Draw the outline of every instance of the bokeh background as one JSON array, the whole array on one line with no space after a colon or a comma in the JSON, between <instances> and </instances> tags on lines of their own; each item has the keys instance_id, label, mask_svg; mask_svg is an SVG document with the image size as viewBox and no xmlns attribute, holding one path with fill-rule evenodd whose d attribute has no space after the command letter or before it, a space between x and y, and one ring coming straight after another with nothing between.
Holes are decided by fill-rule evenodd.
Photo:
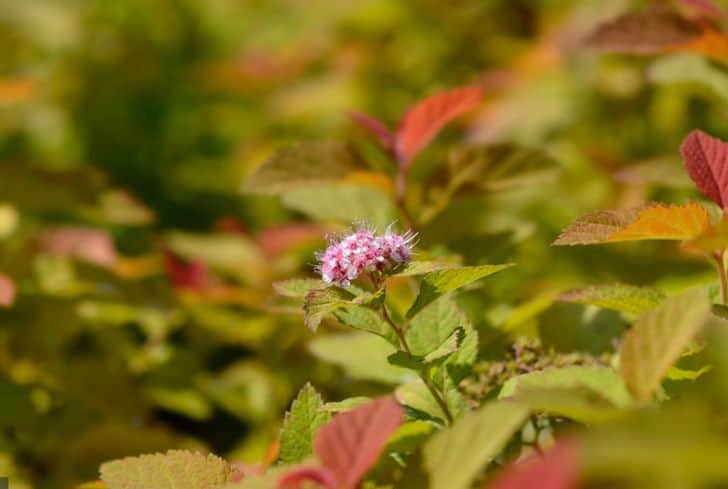
<instances>
[{"instance_id":1,"label":"bokeh background","mask_svg":"<svg viewBox=\"0 0 728 489\"><path fill-rule=\"evenodd\" d=\"M678 203L701 199L682 168L677 148L690 129L698 127L725 139L728 134L728 74L724 60L694 52L604 54L582 41L601 22L647 2L586 0L0 0L0 272L13 280L18 293L11 307L0 309L0 474L10 474L12 487L66 487L96 478L99 462L178 446L208 449L233 460L258 461L277 436L284 411L301 386L309 380L330 400L391 391L392 375L361 345L326 340L338 327L330 323L315 335L306 330L297 309L275 299L271 283L282 278L313 275L314 251L325 245L324 236L363 218L379 226L403 221L392 202L393 165L346 115L351 109L369 112L394 127L409 105L437 91L463 85L482 84L486 98L479 108L451 126L417 159L408 181L408 205L420 234L421 252L470 264L516 262L518 267L464 294L459 301L480 331L484 359L517 335L536 335L555 349L599 354L613 351L615 338L629 324L618 314L553 301L560 291L589 284L619 282L656 285L667 292L715 279L708 264L667 244L644 243L608 247L552 248L549 243L578 215L602 208L623 208L650 200ZM282 146L346 140L356 149L368 170L340 180L324 173L313 186L276 188L246 186L249 177ZM447 193L447 185L466 151L486 151L494 146L528 151L527 163L505 175L486 172ZM320 152L300 164L319 168Z\"/></svg>"}]
</instances>

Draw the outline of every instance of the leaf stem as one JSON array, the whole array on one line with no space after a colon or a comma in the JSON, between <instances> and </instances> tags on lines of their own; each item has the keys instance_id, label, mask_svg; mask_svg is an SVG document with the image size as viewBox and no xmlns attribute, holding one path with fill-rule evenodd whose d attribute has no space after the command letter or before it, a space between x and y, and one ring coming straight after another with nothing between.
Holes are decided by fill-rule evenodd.
<instances>
[{"instance_id":1,"label":"leaf stem","mask_svg":"<svg viewBox=\"0 0 728 489\"><path fill-rule=\"evenodd\" d=\"M721 301L723 305L728 304L728 280L724 263L724 254L725 250L721 250L715 252L713 256L716 262L717 267L720 280L721 290Z\"/></svg>"},{"instance_id":2,"label":"leaf stem","mask_svg":"<svg viewBox=\"0 0 728 489\"><path fill-rule=\"evenodd\" d=\"M453 417L442 394L435 386L432 381L426 373L422 371L418 371L419 376L443 412L448 425L453 424ZM398 327L391 318L384 304L381 304L380 311L382 316L398 337L401 347L405 352L411 355L412 354L405 335L404 330Z\"/></svg>"}]
</instances>

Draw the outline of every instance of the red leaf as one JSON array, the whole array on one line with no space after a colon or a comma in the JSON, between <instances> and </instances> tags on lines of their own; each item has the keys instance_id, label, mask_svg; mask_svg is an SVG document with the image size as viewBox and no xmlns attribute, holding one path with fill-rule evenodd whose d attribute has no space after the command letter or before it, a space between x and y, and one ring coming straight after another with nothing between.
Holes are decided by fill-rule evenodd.
<instances>
[{"instance_id":1,"label":"red leaf","mask_svg":"<svg viewBox=\"0 0 728 489\"><path fill-rule=\"evenodd\" d=\"M339 489L332 473L325 468L311 467L300 467L287 473L278 480L278 489L297 489L303 486L303 482L312 482L329 489Z\"/></svg>"},{"instance_id":2,"label":"red leaf","mask_svg":"<svg viewBox=\"0 0 728 489\"><path fill-rule=\"evenodd\" d=\"M394 151L395 141L395 137L392 133L382 122L371 116L360 112L350 112L349 117L355 122L368 131L374 136L376 137L380 145L385 151L390 152Z\"/></svg>"},{"instance_id":3,"label":"red leaf","mask_svg":"<svg viewBox=\"0 0 728 489\"><path fill-rule=\"evenodd\" d=\"M535 455L522 462L518 462L508 465L504 471L488 489L575 489L579 488L578 445L572 440L567 441L561 441L552 449L543 456Z\"/></svg>"},{"instance_id":4,"label":"red leaf","mask_svg":"<svg viewBox=\"0 0 728 489\"><path fill-rule=\"evenodd\" d=\"M681 147L681 152L688 174L703 193L724 209L728 208L728 144L699 130L693 130L684 140Z\"/></svg>"},{"instance_id":5,"label":"red leaf","mask_svg":"<svg viewBox=\"0 0 728 489\"><path fill-rule=\"evenodd\" d=\"M385 397L363 404L348 412L339 415L319 430L314 441L314 449L320 461L332 474L337 483L337 488L346 489L353 489L377 460L387 440L403 421L403 411L392 397Z\"/></svg>"},{"instance_id":6,"label":"red leaf","mask_svg":"<svg viewBox=\"0 0 728 489\"><path fill-rule=\"evenodd\" d=\"M100 229L80 227L60 227L44 231L39 238L41 248L45 251L57 255L70 257L104 267L110 267L114 265L117 259L117 253L112 239L107 231Z\"/></svg>"},{"instance_id":7,"label":"red leaf","mask_svg":"<svg viewBox=\"0 0 728 489\"><path fill-rule=\"evenodd\" d=\"M10 307L13 303L15 299L16 293L16 288L14 283L12 279L5 275L0 273L0 307Z\"/></svg>"},{"instance_id":8,"label":"red leaf","mask_svg":"<svg viewBox=\"0 0 728 489\"><path fill-rule=\"evenodd\" d=\"M480 87L473 86L458 88L433 95L423 100L409 110L401 121L396 134L396 153L400 164L406 168L410 166L416 154L432 140L442 128L446 124L458 116L472 109L479 104L482 98L482 91Z\"/></svg>"},{"instance_id":9,"label":"red leaf","mask_svg":"<svg viewBox=\"0 0 728 489\"><path fill-rule=\"evenodd\" d=\"M181 258L167 249L164 256L165 270L170 281L175 287L201 292L207 290L213 281L208 268L206 264L200 260L188 261Z\"/></svg>"}]
</instances>

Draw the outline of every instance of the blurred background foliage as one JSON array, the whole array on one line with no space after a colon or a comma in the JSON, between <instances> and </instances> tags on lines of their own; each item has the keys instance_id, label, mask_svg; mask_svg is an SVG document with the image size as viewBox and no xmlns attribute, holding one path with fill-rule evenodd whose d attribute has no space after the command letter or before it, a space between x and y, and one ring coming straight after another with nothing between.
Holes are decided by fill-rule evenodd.
<instances>
[{"instance_id":1,"label":"blurred background foliage","mask_svg":"<svg viewBox=\"0 0 728 489\"><path fill-rule=\"evenodd\" d=\"M515 262L519 266L460 296L459 303L480 330L483 359L494 358L518 335L536 336L556 350L599 354L614 351L614 340L629 323L620 315L586 306L554 302L558 293L571 287L614 282L654 285L667 292L715 280L708 264L667 244L647 243L581 248L552 248L549 243L577 216L596 209L628 207L649 200L679 203L700 199L681 166L677 147L694 126L723 138L728 134L728 76L723 62L694 53L660 53L649 56L598 53L581 42L595 25L646 2L583 0L3 0L0 4L0 272L14 280L18 295L11 308L0 309L0 473L14 475L11 487L60 487L95 478L100 461L173 447L203 447L234 460L258 461L275 439L287 404L307 379L331 400L388 392L397 380L356 338L328 335L341 329L330 323L314 339L293 307L273 297L272 281L312 274L313 251L324 246L324 236L362 218L380 225L403 219L392 200L394 167L347 117L348 110L363 110L394 126L406 109L422 97L453 86L482 84L486 99L479 109L451 127L417 160L408 179L407 204L420 236L420 252L469 264ZM322 174L314 185L271 188L245 183L280 147L312 139L320 145L349 139L366 170L342 176L322 170L335 150L315 151L303 162Z\"/></svg>"}]
</instances>

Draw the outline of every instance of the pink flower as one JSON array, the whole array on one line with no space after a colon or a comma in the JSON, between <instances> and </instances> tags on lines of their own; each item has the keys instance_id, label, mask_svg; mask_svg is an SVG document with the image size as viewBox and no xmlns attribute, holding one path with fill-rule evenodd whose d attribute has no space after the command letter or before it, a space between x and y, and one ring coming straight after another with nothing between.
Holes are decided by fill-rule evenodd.
<instances>
[{"instance_id":1,"label":"pink flower","mask_svg":"<svg viewBox=\"0 0 728 489\"><path fill-rule=\"evenodd\" d=\"M415 234L410 232L400 235L395 233L388 229L383 236L375 236L372 231L364 227L361 227L354 232L344 237L338 241L332 240L326 250L318 256L320 263L317 269L325 283L347 286L364 272L386 271L399 264L404 264L409 262L411 258L411 250Z\"/></svg>"}]
</instances>

